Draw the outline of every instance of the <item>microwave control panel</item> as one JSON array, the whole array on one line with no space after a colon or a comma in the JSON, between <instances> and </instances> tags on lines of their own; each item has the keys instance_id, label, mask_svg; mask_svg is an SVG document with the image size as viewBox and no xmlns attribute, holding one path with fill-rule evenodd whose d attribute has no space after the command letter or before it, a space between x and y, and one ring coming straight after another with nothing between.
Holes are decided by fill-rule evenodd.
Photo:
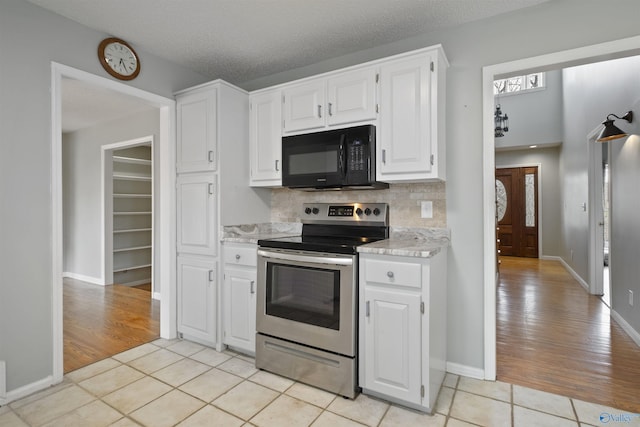
<instances>
[{"instance_id":1,"label":"microwave control panel","mask_svg":"<svg viewBox=\"0 0 640 427\"><path fill-rule=\"evenodd\" d=\"M362 141L358 139L354 139L349 145L349 152L348 156L349 162L349 171L360 171L365 170L366 164L367 162L365 153L366 145L362 143Z\"/></svg>"}]
</instances>

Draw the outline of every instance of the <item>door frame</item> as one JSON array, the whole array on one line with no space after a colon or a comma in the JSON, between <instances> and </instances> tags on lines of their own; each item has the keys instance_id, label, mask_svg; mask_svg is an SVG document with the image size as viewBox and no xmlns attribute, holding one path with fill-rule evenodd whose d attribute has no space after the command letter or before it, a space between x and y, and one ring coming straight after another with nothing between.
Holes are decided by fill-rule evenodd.
<instances>
[{"instance_id":1,"label":"door frame","mask_svg":"<svg viewBox=\"0 0 640 427\"><path fill-rule=\"evenodd\" d=\"M609 42L571 49L533 57L486 66L482 69L483 111L482 121L483 125L483 225L484 307L484 378L493 382L496 378L497 365L496 347L497 343L496 328L496 293L497 281L495 227L495 156L494 113L495 105L492 82L496 79L518 74L524 71L529 72L563 68L636 55L640 54L640 35Z\"/></svg>"},{"instance_id":2,"label":"door frame","mask_svg":"<svg viewBox=\"0 0 640 427\"><path fill-rule=\"evenodd\" d=\"M538 227L537 233L538 247L538 259L543 258L542 249L542 231L543 227L542 204L543 203L541 195L542 193L542 163L525 163L521 164L513 164L496 166L494 170L510 168L514 168L537 167L537 180L536 184L537 198L537 202L536 211Z\"/></svg>"},{"instance_id":3,"label":"door frame","mask_svg":"<svg viewBox=\"0 0 640 427\"><path fill-rule=\"evenodd\" d=\"M71 78L127 95L139 98L158 108L160 121L160 129L158 137L159 163L154 173L159 185L159 211L168 214L159 216L159 240L156 247L160 252L160 262L155 277L156 282L160 284L161 306L160 319L160 335L164 338L173 338L177 335L176 326L176 305L175 262L176 257L175 238L175 163L176 108L175 100L157 95L131 86L52 61L51 66L51 192L52 292L52 348L53 384L61 382L64 376L63 359L63 251L62 170L62 77Z\"/></svg>"},{"instance_id":4,"label":"door frame","mask_svg":"<svg viewBox=\"0 0 640 427\"><path fill-rule=\"evenodd\" d=\"M589 205L588 219L590 232L589 235L588 260L589 264L589 293L595 295L602 295L604 291L604 241L603 234L599 231L604 225L603 194L604 178L602 172L602 144L597 142L596 139L601 129L600 125L588 134L587 138L589 161L588 185ZM610 154L611 147L609 143L605 142L607 148Z\"/></svg>"}]
</instances>

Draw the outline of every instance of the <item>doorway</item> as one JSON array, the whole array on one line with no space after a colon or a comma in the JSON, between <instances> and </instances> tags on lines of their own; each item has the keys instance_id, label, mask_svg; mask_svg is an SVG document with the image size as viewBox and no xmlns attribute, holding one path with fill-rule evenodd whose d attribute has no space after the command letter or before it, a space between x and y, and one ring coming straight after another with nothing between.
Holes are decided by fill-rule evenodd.
<instances>
[{"instance_id":1,"label":"doorway","mask_svg":"<svg viewBox=\"0 0 640 427\"><path fill-rule=\"evenodd\" d=\"M52 207L52 278L53 384L62 381L64 373L63 364L64 344L63 331L63 224L62 135L62 79L67 78L82 81L109 91L140 100L157 109L159 124L157 151L156 156L158 167L155 173L157 192L157 212L174 212L175 166L175 154L173 148L175 144L175 100L156 95L113 80L101 77L57 63L52 63L52 121L51 201ZM176 336L175 280L175 243L171 237L175 235L174 215L158 215L156 252L159 262L155 262L154 283L160 294L160 336L164 338L172 338Z\"/></svg>"},{"instance_id":2,"label":"doorway","mask_svg":"<svg viewBox=\"0 0 640 427\"><path fill-rule=\"evenodd\" d=\"M498 226L497 230L498 236L497 240L499 253L504 256L509 256L538 258L539 253L538 200L538 166L526 167L500 168L496 169L496 201Z\"/></svg>"},{"instance_id":3,"label":"doorway","mask_svg":"<svg viewBox=\"0 0 640 427\"><path fill-rule=\"evenodd\" d=\"M484 379L495 380L496 376L496 305L497 267L496 263L497 243L495 237L496 200L495 191L495 166L494 105L493 83L496 78L517 74L522 70L558 69L570 66L592 63L604 60L637 55L640 50L640 37L632 37L616 41L556 52L544 55L483 67L483 187L484 191L483 202L484 264L484 364Z\"/></svg>"}]
</instances>

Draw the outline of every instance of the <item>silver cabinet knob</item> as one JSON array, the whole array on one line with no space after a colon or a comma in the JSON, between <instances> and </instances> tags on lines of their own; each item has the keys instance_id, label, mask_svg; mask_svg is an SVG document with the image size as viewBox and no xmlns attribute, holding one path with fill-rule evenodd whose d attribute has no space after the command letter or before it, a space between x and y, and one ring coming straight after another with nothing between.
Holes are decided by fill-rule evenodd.
<instances>
[{"instance_id":1,"label":"silver cabinet knob","mask_svg":"<svg viewBox=\"0 0 640 427\"><path fill-rule=\"evenodd\" d=\"M393 278L394 276L394 275L393 271L389 271L388 270L387 275L389 278Z\"/></svg>"},{"instance_id":2,"label":"silver cabinet knob","mask_svg":"<svg viewBox=\"0 0 640 427\"><path fill-rule=\"evenodd\" d=\"M235 257L236 260L238 260L242 257L238 254L236 254Z\"/></svg>"}]
</instances>

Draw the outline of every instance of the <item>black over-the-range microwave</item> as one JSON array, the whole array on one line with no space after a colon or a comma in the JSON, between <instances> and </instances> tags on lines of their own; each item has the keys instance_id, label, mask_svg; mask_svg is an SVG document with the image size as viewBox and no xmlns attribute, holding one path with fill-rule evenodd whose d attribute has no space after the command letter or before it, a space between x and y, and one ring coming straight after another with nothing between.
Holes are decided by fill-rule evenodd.
<instances>
[{"instance_id":1,"label":"black over-the-range microwave","mask_svg":"<svg viewBox=\"0 0 640 427\"><path fill-rule=\"evenodd\" d=\"M301 189L330 189L334 188L349 189L361 189L388 188L388 184L376 181L376 130L374 125L365 125L355 127L311 133L307 134L282 137L282 186Z\"/></svg>"}]
</instances>

